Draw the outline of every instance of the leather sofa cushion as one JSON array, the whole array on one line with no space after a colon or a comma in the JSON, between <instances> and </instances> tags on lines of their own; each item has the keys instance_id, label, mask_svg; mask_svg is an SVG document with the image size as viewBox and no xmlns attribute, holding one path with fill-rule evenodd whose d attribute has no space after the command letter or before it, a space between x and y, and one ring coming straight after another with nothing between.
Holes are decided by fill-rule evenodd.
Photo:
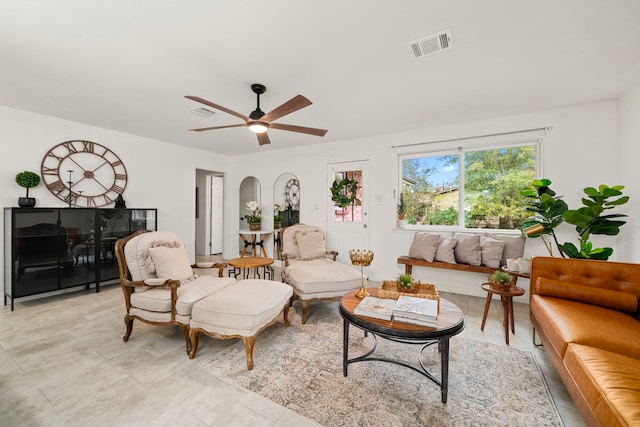
<instances>
[{"instance_id":1,"label":"leather sofa cushion","mask_svg":"<svg viewBox=\"0 0 640 427\"><path fill-rule=\"evenodd\" d=\"M536 282L536 291L539 295L543 295L582 302L629 313L635 313L638 307L638 298L634 295L629 293L591 286L577 284L540 277Z\"/></svg>"},{"instance_id":2,"label":"leather sofa cushion","mask_svg":"<svg viewBox=\"0 0 640 427\"><path fill-rule=\"evenodd\" d=\"M610 426L617 425L640 426L640 382L640 360L613 353L600 349L577 344L569 344L564 361L567 371L584 396L590 407L591 411L602 425Z\"/></svg>"},{"instance_id":3,"label":"leather sofa cushion","mask_svg":"<svg viewBox=\"0 0 640 427\"><path fill-rule=\"evenodd\" d=\"M635 358L640 359L640 323L628 314L594 305L546 296L532 295L530 302L530 311L546 334L556 353L563 359L569 343L583 344Z\"/></svg>"}]
</instances>

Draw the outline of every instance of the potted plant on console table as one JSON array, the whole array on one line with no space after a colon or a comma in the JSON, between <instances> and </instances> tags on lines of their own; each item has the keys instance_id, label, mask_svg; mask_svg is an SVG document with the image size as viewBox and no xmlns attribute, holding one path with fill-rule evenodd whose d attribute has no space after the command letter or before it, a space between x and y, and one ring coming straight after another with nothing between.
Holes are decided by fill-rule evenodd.
<instances>
[{"instance_id":1,"label":"potted plant on console table","mask_svg":"<svg viewBox=\"0 0 640 427\"><path fill-rule=\"evenodd\" d=\"M252 231L257 231L261 230L261 223L262 219L261 210L261 206L255 201L250 201L246 203L247 210L251 211L253 213L250 215L245 215L245 219L246 219L249 225L249 229Z\"/></svg>"}]
</instances>

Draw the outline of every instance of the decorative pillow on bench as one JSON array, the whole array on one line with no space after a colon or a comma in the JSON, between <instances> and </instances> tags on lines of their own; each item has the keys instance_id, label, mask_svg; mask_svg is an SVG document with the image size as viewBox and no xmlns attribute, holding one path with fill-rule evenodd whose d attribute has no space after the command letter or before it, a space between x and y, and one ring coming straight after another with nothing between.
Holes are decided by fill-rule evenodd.
<instances>
[{"instance_id":1,"label":"decorative pillow on bench","mask_svg":"<svg viewBox=\"0 0 640 427\"><path fill-rule=\"evenodd\" d=\"M479 235L460 233L455 233L454 237L458 242L456 245L454 250L456 262L477 266L481 266L481 254L480 237Z\"/></svg>"},{"instance_id":2,"label":"decorative pillow on bench","mask_svg":"<svg viewBox=\"0 0 640 427\"><path fill-rule=\"evenodd\" d=\"M539 295L543 295L581 302L628 313L635 313L638 307L638 298L632 294L624 292L601 288L592 286L582 285L539 277L536 282L536 291Z\"/></svg>"},{"instance_id":3,"label":"decorative pillow on bench","mask_svg":"<svg viewBox=\"0 0 640 427\"><path fill-rule=\"evenodd\" d=\"M481 260L481 264L493 268L500 268L504 250L505 248L505 242L500 240L485 236L480 236Z\"/></svg>"},{"instance_id":4,"label":"decorative pillow on bench","mask_svg":"<svg viewBox=\"0 0 640 427\"><path fill-rule=\"evenodd\" d=\"M507 266L507 259L515 259L523 257L526 237L522 235L510 235L490 233L485 237L487 237L505 242L504 250L503 250L501 263L500 266Z\"/></svg>"},{"instance_id":5,"label":"decorative pillow on bench","mask_svg":"<svg viewBox=\"0 0 640 427\"><path fill-rule=\"evenodd\" d=\"M507 265L506 260L510 258L519 258L524 255L525 236L492 234L483 235L468 233L455 233L452 238L445 238L437 234L426 232L417 232L414 236L408 256L412 258L424 260L431 262L436 261L454 264L461 263L476 266L485 266L493 268L499 268L503 265Z\"/></svg>"},{"instance_id":6,"label":"decorative pillow on bench","mask_svg":"<svg viewBox=\"0 0 640 427\"><path fill-rule=\"evenodd\" d=\"M437 251L440 236L436 234L432 234L424 232L417 232L414 236L408 255L411 258L425 260L429 262L433 262Z\"/></svg>"},{"instance_id":7,"label":"decorative pillow on bench","mask_svg":"<svg viewBox=\"0 0 640 427\"><path fill-rule=\"evenodd\" d=\"M443 262L452 264L456 264L456 261L454 251L455 247L458 243L456 239L452 238L447 238L439 237L438 247L435 256L435 261Z\"/></svg>"},{"instance_id":8,"label":"decorative pillow on bench","mask_svg":"<svg viewBox=\"0 0 640 427\"><path fill-rule=\"evenodd\" d=\"M431 262L435 261L456 264L454 249L458 240L451 238L444 238L439 235L426 232L416 232L409 251L408 257L412 258L424 260Z\"/></svg>"}]
</instances>

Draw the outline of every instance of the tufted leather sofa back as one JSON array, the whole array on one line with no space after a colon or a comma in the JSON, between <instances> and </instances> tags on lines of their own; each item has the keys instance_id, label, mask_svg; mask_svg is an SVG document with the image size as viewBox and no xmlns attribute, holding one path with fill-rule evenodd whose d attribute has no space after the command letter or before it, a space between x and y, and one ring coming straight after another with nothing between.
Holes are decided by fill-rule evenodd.
<instances>
[{"instance_id":1,"label":"tufted leather sofa back","mask_svg":"<svg viewBox=\"0 0 640 427\"><path fill-rule=\"evenodd\" d=\"M587 260L547 257L534 257L532 261L530 283L530 298L536 294L536 284L539 278L545 278L575 284L629 293L640 299L640 264L626 263L609 261ZM636 318L640 315L636 312Z\"/></svg>"}]
</instances>

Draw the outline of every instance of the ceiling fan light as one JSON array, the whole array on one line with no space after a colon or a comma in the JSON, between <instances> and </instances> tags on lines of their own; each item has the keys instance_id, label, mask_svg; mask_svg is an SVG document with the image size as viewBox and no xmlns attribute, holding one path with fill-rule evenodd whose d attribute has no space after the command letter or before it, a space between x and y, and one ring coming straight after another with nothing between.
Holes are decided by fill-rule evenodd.
<instances>
[{"instance_id":1,"label":"ceiling fan light","mask_svg":"<svg viewBox=\"0 0 640 427\"><path fill-rule=\"evenodd\" d=\"M266 132L268 128L265 122L253 122L253 123L249 125L249 128L252 132L257 133L262 133Z\"/></svg>"}]
</instances>

